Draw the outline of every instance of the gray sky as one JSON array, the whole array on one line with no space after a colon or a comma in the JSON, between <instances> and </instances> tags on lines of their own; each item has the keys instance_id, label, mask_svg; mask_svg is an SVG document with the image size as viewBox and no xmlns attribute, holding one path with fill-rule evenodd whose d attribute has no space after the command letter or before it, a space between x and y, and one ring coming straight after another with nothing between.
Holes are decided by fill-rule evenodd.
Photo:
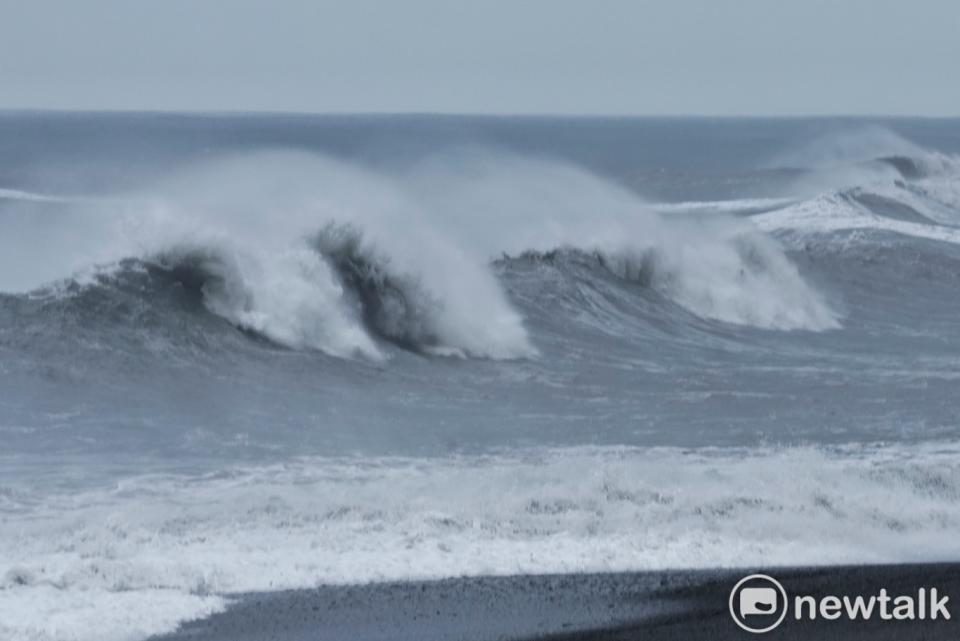
<instances>
[{"instance_id":1,"label":"gray sky","mask_svg":"<svg viewBox=\"0 0 960 641\"><path fill-rule=\"evenodd\" d=\"M332 111L611 114L883 114L960 115L960 0L640 0L626 1L508 0L345 0L336 3L319 0L0 0L0 108Z\"/></svg>"}]
</instances>

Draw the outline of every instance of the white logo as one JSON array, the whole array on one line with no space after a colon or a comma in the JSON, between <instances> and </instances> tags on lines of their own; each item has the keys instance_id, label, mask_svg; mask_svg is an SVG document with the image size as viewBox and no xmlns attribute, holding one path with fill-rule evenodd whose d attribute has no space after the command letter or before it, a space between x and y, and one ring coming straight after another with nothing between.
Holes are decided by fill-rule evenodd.
<instances>
[{"instance_id":1,"label":"white logo","mask_svg":"<svg viewBox=\"0 0 960 641\"><path fill-rule=\"evenodd\" d=\"M739 627L753 633L763 633L772 630L781 624L787 614L787 595L782 585L771 577L761 574L754 574L743 578L735 585L730 594L729 603L730 614Z\"/></svg>"},{"instance_id":2,"label":"white logo","mask_svg":"<svg viewBox=\"0 0 960 641\"><path fill-rule=\"evenodd\" d=\"M821 619L833 622L844 617L852 621L870 619L875 615L882 621L927 620L951 620L951 614L948 607L950 597L944 594L936 587L920 587L915 593L891 595L886 588L880 588L876 594L868 596L832 595L794 595L793 610L796 621ZM768 575L752 574L738 581L731 591L729 599L729 609L731 616L739 627L752 633L766 633L778 627L785 619L788 607L788 598L785 590L779 582Z\"/></svg>"}]
</instances>

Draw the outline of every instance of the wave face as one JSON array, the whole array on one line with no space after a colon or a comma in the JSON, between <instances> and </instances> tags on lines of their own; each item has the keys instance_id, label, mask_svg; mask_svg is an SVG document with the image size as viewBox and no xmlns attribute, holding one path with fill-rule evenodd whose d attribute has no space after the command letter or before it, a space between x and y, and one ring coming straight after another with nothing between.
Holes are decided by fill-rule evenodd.
<instances>
[{"instance_id":1,"label":"wave face","mask_svg":"<svg viewBox=\"0 0 960 641\"><path fill-rule=\"evenodd\" d=\"M37 144L34 156L0 157L0 522L0 638L131 640L174 629L179 621L222 609L232 593L350 582L496 573L610 571L650 568L952 560L958 555L957 385L960 380L960 149L950 124L897 121L884 128L845 121L581 121L408 118L191 118L76 116L61 123L0 115L0 131ZM118 138L107 154L99 143L106 131Z\"/></svg>"}]
</instances>

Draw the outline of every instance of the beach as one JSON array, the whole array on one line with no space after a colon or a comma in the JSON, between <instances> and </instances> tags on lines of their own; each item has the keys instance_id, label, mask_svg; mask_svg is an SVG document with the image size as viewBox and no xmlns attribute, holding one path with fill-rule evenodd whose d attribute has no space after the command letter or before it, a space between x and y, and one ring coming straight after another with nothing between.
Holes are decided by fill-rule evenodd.
<instances>
[{"instance_id":1,"label":"beach","mask_svg":"<svg viewBox=\"0 0 960 641\"><path fill-rule=\"evenodd\" d=\"M941 595L960 595L960 564L906 564L812 568L721 570L469 578L343 586L240 596L225 612L184 625L174 634L157 637L152 641L269 641L454 640L547 639L555 641L653 639L742 639L754 637L735 625L728 610L729 591L740 577L761 571L777 578L791 595L870 595L885 587L891 595L914 593L921 587L937 587ZM957 639L958 620L882 621L877 615L868 620L796 620L791 610L778 628L760 636L766 639L928 639Z\"/></svg>"}]
</instances>

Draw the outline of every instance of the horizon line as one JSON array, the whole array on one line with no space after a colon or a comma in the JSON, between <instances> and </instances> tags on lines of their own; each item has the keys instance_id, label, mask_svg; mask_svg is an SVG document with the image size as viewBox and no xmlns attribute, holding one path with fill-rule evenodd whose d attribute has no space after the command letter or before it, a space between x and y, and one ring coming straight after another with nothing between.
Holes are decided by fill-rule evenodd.
<instances>
[{"instance_id":1,"label":"horizon line","mask_svg":"<svg viewBox=\"0 0 960 641\"><path fill-rule=\"evenodd\" d=\"M298 110L216 109L124 108L6 107L0 106L0 114L47 115L159 115L182 116L276 116L299 117L412 117L516 119L602 119L617 120L640 119L706 119L729 120L754 119L758 120L845 119L873 119L955 120L960 119L960 115L936 115L893 113L831 113L827 112L801 113L770 113L718 114L689 112L671 113L598 113L578 112L488 112L411 110L305 111Z\"/></svg>"}]
</instances>

